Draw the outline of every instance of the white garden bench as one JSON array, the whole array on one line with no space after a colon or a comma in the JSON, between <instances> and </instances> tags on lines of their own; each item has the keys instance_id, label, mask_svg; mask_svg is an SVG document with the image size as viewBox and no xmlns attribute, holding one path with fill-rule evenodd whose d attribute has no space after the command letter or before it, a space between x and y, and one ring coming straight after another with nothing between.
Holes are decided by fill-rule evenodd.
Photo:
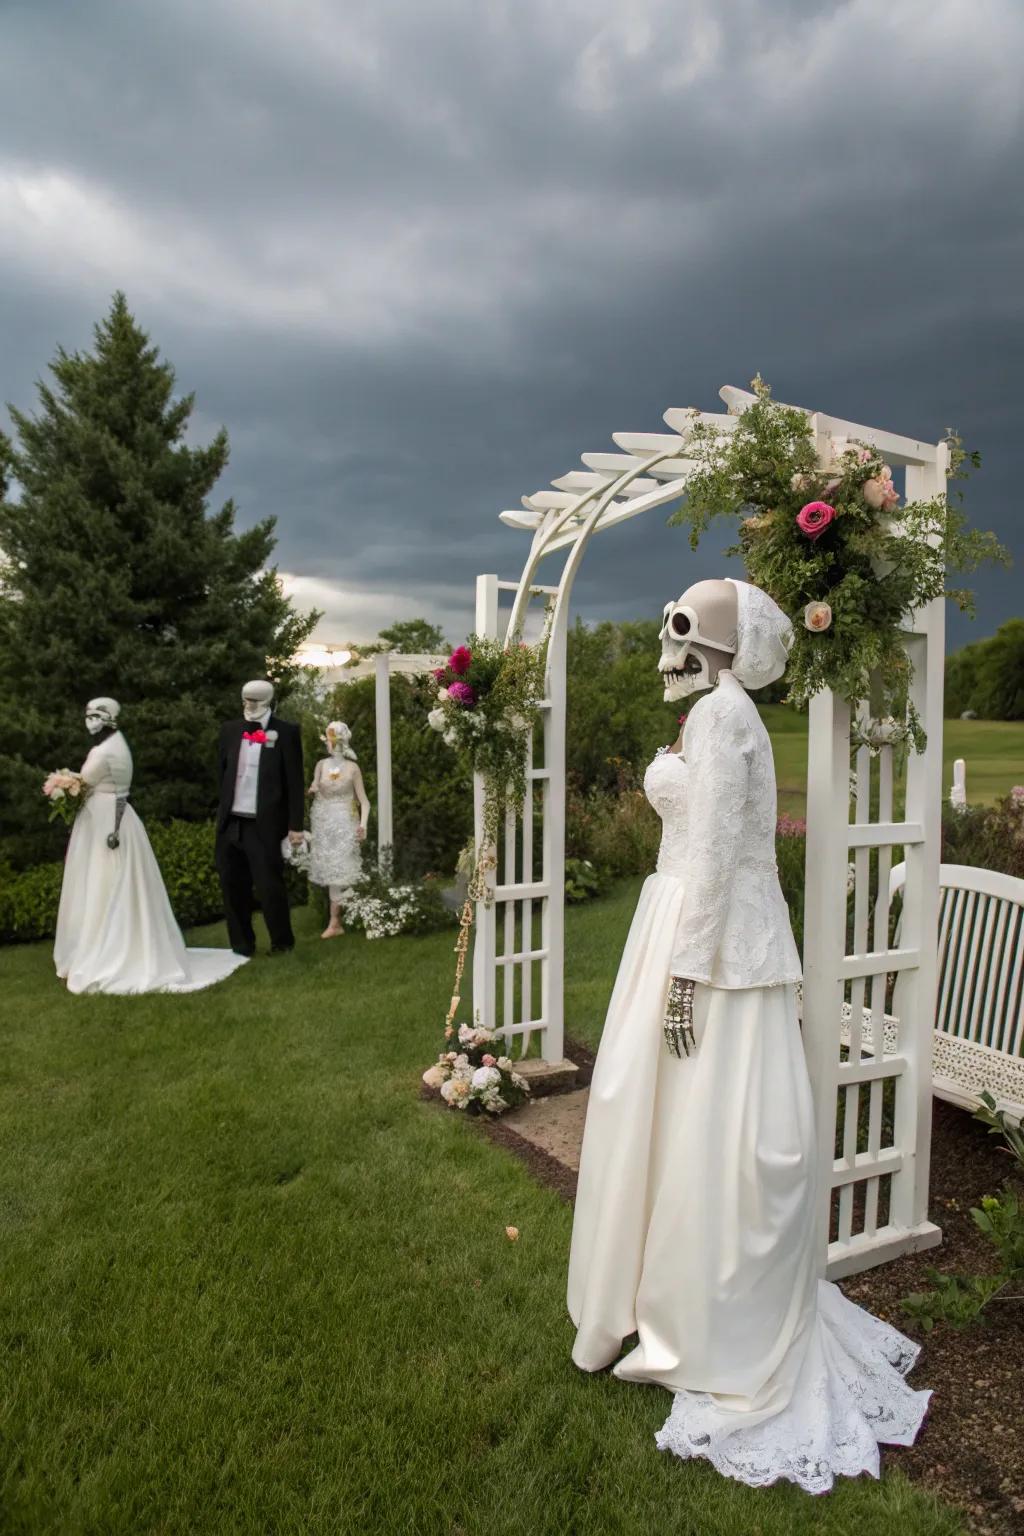
<instances>
[{"instance_id":1,"label":"white garden bench","mask_svg":"<svg viewBox=\"0 0 1024 1536\"><path fill-rule=\"evenodd\" d=\"M940 865L940 897L937 1004L933 1043L932 1080L935 1095L972 1111L980 1105L982 1092L990 1093L1002 1109L1019 1121L1024 1115L1024 880L977 867ZM884 1024L886 1054L898 1050L899 1020L887 1015ZM889 901L903 890L906 865L901 863L890 871ZM864 1009L861 1050L872 1054L871 1012ZM849 1038L850 1007L845 1005L842 1033L844 1044Z\"/></svg>"}]
</instances>

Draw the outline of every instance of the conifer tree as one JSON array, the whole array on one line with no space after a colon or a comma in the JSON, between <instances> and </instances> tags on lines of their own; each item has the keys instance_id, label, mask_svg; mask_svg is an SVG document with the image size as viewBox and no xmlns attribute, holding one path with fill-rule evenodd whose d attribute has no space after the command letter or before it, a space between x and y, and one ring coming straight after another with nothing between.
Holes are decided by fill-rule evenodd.
<instances>
[{"instance_id":1,"label":"conifer tree","mask_svg":"<svg viewBox=\"0 0 1024 1536\"><path fill-rule=\"evenodd\" d=\"M19 864L52 854L59 841L48 827L39 783L47 769L80 764L90 743L83 726L83 706L91 696L112 695L122 703L122 722L135 756L134 800L143 817L201 819L215 804L215 747L220 721L239 710L239 686L252 676L271 675L285 693L294 671L290 659L319 616L296 614L268 562L275 545L273 517L237 533L231 500L212 511L208 500L228 460L228 434L222 429L206 447L185 442L195 397L175 395L175 373L141 329L118 292L87 353L57 352L33 416L10 407L15 439L0 436L0 854Z\"/></svg>"}]
</instances>

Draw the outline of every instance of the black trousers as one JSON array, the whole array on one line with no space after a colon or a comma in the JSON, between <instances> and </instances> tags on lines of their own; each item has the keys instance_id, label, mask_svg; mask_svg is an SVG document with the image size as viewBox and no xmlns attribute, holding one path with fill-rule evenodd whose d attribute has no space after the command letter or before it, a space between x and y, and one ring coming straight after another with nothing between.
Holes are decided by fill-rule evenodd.
<instances>
[{"instance_id":1,"label":"black trousers","mask_svg":"<svg viewBox=\"0 0 1024 1536\"><path fill-rule=\"evenodd\" d=\"M252 953L255 948L255 935L252 922L254 888L260 904L273 950L292 949L294 941L284 876L284 867L279 841L268 841L260 832L254 819L231 816L224 829L218 832L216 843L216 864L223 892L228 933L232 949L241 953Z\"/></svg>"}]
</instances>

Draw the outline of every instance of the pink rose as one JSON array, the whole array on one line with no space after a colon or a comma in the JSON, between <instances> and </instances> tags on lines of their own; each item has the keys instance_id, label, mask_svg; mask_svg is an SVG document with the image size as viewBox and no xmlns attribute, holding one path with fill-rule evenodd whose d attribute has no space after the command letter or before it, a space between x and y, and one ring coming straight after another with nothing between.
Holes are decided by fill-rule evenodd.
<instances>
[{"instance_id":1,"label":"pink rose","mask_svg":"<svg viewBox=\"0 0 1024 1536\"><path fill-rule=\"evenodd\" d=\"M475 696L473 688L467 683L458 681L451 684L448 689L448 698L456 703L468 708L472 707L475 702Z\"/></svg>"},{"instance_id":2,"label":"pink rose","mask_svg":"<svg viewBox=\"0 0 1024 1536\"><path fill-rule=\"evenodd\" d=\"M798 514L795 520L799 530L813 541L818 538L835 518L835 509L827 503L820 501L815 501L806 504Z\"/></svg>"},{"instance_id":3,"label":"pink rose","mask_svg":"<svg viewBox=\"0 0 1024 1536\"><path fill-rule=\"evenodd\" d=\"M468 670L472 662L472 654L466 646L459 646L454 650L449 659L448 666L458 676L464 675Z\"/></svg>"},{"instance_id":4,"label":"pink rose","mask_svg":"<svg viewBox=\"0 0 1024 1536\"><path fill-rule=\"evenodd\" d=\"M829 605L823 602L811 602L804 608L804 623L806 628L813 632L821 632L829 628L832 622L832 611Z\"/></svg>"},{"instance_id":5,"label":"pink rose","mask_svg":"<svg viewBox=\"0 0 1024 1536\"><path fill-rule=\"evenodd\" d=\"M433 670L432 674L435 680L439 683L443 682L447 673L447 667L442 667Z\"/></svg>"},{"instance_id":6,"label":"pink rose","mask_svg":"<svg viewBox=\"0 0 1024 1536\"><path fill-rule=\"evenodd\" d=\"M490 1054L484 1054L482 1058L482 1064L489 1067L496 1065L496 1058Z\"/></svg>"}]
</instances>

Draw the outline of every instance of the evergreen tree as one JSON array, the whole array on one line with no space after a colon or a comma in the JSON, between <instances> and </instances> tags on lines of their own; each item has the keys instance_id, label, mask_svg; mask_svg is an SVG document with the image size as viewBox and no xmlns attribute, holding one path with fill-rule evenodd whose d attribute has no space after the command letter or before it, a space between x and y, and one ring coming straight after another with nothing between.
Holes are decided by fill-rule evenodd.
<instances>
[{"instance_id":1,"label":"evergreen tree","mask_svg":"<svg viewBox=\"0 0 1024 1536\"><path fill-rule=\"evenodd\" d=\"M136 763L133 797L143 817L201 819L215 806L215 747L219 723L239 709L239 686L252 676L270 675L284 692L295 670L290 659L319 616L296 614L267 562L275 545L273 517L237 534L232 501L211 512L207 501L228 460L228 438L224 429L204 448L184 442L195 398L174 396L175 373L135 322L120 292L96 330L92 353L56 352L51 382L38 384L39 412L32 417L10 407L16 440L0 435L0 704L5 728L0 746L0 852L19 864L50 855L59 841L48 827L39 783L53 766L78 766L90 744L83 725L83 706L92 695L116 696Z\"/></svg>"}]
</instances>

